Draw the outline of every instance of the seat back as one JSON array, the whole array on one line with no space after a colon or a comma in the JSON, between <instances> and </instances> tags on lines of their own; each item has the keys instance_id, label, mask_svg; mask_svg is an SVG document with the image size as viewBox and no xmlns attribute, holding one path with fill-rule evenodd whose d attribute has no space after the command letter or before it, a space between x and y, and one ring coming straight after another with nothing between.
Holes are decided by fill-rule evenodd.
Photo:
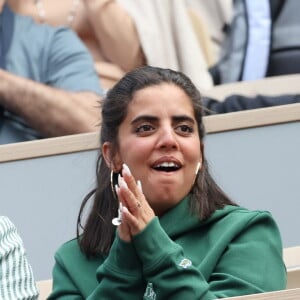
<instances>
[{"instance_id":1,"label":"seat back","mask_svg":"<svg viewBox=\"0 0 300 300\"><path fill-rule=\"evenodd\" d=\"M50 294L52 289L52 279L47 279L49 280L45 280L37 281L36 284L39 291L39 300L46 300Z\"/></svg>"},{"instance_id":2,"label":"seat back","mask_svg":"<svg viewBox=\"0 0 300 300\"><path fill-rule=\"evenodd\" d=\"M284 249L283 251L283 255L287 270L287 289L300 288L300 246L296 246L294 247L289 247Z\"/></svg>"},{"instance_id":3,"label":"seat back","mask_svg":"<svg viewBox=\"0 0 300 300\"><path fill-rule=\"evenodd\" d=\"M225 299L240 300L293 300L300 299L300 287L296 289L283 290L272 292L262 293L249 295L243 296L232 297L226 298L222 298L225 300Z\"/></svg>"}]
</instances>

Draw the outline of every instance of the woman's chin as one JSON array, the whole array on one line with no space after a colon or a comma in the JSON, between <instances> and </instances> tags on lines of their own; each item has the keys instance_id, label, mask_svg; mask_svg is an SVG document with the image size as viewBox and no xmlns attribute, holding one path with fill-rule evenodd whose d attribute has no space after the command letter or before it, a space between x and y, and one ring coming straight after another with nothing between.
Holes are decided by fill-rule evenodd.
<instances>
[{"instance_id":1,"label":"woman's chin","mask_svg":"<svg viewBox=\"0 0 300 300\"><path fill-rule=\"evenodd\" d=\"M180 198L180 194L173 190L174 191L161 191L163 192L158 191L152 192L152 195L150 199L148 197L147 199L150 205L156 213L158 215L159 215L158 210L166 211L177 205L182 199L185 196L181 197Z\"/></svg>"}]
</instances>

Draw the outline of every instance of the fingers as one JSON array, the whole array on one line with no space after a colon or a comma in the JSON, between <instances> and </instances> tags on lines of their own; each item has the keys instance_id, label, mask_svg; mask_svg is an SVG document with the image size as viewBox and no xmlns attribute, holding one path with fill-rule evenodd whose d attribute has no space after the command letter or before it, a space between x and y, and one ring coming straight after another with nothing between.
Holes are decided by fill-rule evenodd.
<instances>
[{"instance_id":1,"label":"fingers","mask_svg":"<svg viewBox=\"0 0 300 300\"><path fill-rule=\"evenodd\" d=\"M122 173L123 177L127 183L129 189L133 192L135 196L141 195L142 194L142 190L141 181L139 180L136 182L134 178L131 173L130 169L129 168L126 164L123 164L123 166Z\"/></svg>"},{"instance_id":2,"label":"fingers","mask_svg":"<svg viewBox=\"0 0 300 300\"><path fill-rule=\"evenodd\" d=\"M119 183L119 191L118 195L124 206L128 207L127 208L130 212L131 213L136 216L140 213L140 209L143 205L144 201L144 197L137 186L131 175L130 177L130 181L129 178L122 178L120 175L118 179Z\"/></svg>"},{"instance_id":3,"label":"fingers","mask_svg":"<svg viewBox=\"0 0 300 300\"><path fill-rule=\"evenodd\" d=\"M139 180L136 182L134 177L133 177L129 168L126 164L123 164L123 166L122 173L123 177L119 176L118 181L119 181L119 185L124 191L126 197L124 197L125 203L130 212L135 213L133 212L138 212L138 209L141 208L146 201L144 196L142 192L141 182Z\"/></svg>"},{"instance_id":4,"label":"fingers","mask_svg":"<svg viewBox=\"0 0 300 300\"><path fill-rule=\"evenodd\" d=\"M118 234L120 238L121 239L126 242L130 242L132 238L131 230L126 222L122 222L118 228ZM127 207L122 207L122 214L123 216L125 210L129 211L125 208Z\"/></svg>"},{"instance_id":5,"label":"fingers","mask_svg":"<svg viewBox=\"0 0 300 300\"><path fill-rule=\"evenodd\" d=\"M123 210L123 216L124 220L123 224L128 224L129 231L130 229L131 236L133 236L137 234L144 229L144 227L148 224L144 222L141 222L141 220L130 213L128 209L125 207Z\"/></svg>"},{"instance_id":6,"label":"fingers","mask_svg":"<svg viewBox=\"0 0 300 300\"><path fill-rule=\"evenodd\" d=\"M136 182L129 169L127 165L123 165L122 173L123 177L119 176L118 180L119 186L117 192L119 199L126 208L122 212L122 225L123 222L127 223L130 229L131 234L134 235L138 233L145 228L145 227L151 220L155 216L153 211L146 199L142 191L141 181Z\"/></svg>"}]
</instances>

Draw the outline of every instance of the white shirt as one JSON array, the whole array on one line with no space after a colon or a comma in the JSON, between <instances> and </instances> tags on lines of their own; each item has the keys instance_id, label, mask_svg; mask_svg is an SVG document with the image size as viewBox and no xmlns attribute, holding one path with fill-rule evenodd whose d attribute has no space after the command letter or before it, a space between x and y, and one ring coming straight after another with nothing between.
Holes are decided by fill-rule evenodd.
<instances>
[{"instance_id":1,"label":"white shirt","mask_svg":"<svg viewBox=\"0 0 300 300\"><path fill-rule=\"evenodd\" d=\"M21 239L14 224L6 217L0 215L0 300L20 300L28 300L38 299L38 293L33 275L32 269L27 260L26 253Z\"/></svg>"}]
</instances>

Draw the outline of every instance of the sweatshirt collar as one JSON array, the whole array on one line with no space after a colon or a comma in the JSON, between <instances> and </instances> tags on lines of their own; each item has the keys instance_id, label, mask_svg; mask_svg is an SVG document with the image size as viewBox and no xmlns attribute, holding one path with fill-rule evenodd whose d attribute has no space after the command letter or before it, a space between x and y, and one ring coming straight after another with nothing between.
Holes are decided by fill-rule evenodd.
<instances>
[{"instance_id":1,"label":"sweatshirt collar","mask_svg":"<svg viewBox=\"0 0 300 300\"><path fill-rule=\"evenodd\" d=\"M160 223L168 235L172 238L174 238L186 232L196 228L216 221L222 218L227 215L231 212L241 207L228 205L221 209L216 210L211 216L211 217L204 221L201 221L198 216L192 213L189 205L190 201L190 197L188 196L182 200L174 207L160 218Z\"/></svg>"}]
</instances>

